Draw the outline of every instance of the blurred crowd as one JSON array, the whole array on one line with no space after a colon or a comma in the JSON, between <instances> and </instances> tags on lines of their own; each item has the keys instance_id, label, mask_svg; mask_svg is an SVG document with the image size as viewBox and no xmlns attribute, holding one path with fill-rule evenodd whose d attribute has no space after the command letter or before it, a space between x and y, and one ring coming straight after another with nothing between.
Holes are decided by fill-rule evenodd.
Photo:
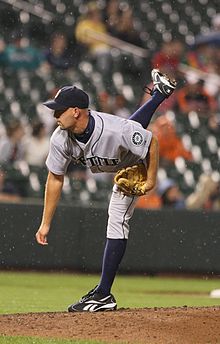
<instances>
[{"instance_id":1,"label":"blurred crowd","mask_svg":"<svg viewBox=\"0 0 220 344\"><path fill-rule=\"evenodd\" d=\"M166 169L175 164L182 158L185 162L193 162L196 157L183 141L178 131L178 127L184 116L188 116L190 121L201 120L205 119L207 127L215 136L220 134L220 13L213 17L212 24L207 33L197 35L193 44L188 46L178 39L172 39L164 42L154 50L148 52L148 58L147 63L144 57L136 56L121 48L125 41L129 47L144 49L140 28L135 23L132 10L127 3L122 4L117 0L108 1L106 9L100 9L96 2L89 2L83 15L77 19L73 35L77 49L73 51L69 38L64 29L53 33L47 47L41 47L28 37L27 33L20 30L14 30L9 37L0 36L0 71L8 69L16 71L23 70L42 74L49 79L54 71L64 75L71 75L71 71L77 70L80 60L89 61L97 72L108 79L108 83L100 87L97 97L92 105L96 110L110 113L127 119L135 108L131 108L126 90L119 92L112 87L111 74L117 61L117 68L122 75L130 74L132 85L132 78L138 78L141 84L144 80L151 89L150 72L152 68L157 68L178 81L177 91L166 101L161 105L149 127L158 137L160 148L160 169ZM0 200L16 201L29 196L30 186L38 197L42 196L40 184L45 183L45 161L48 151L50 135L55 127L53 120L52 113L42 107L41 114L36 114L34 121L27 122L22 118L10 118L6 123L1 120L0 127ZM166 207L178 209L204 209L220 210L220 190L219 175L215 173L202 173L198 178L191 194L184 194L177 180L159 175L157 188L149 194L139 199L137 206L143 208L157 208ZM106 183L111 188L112 176L92 176L83 168L70 164L64 190L68 194L70 187L76 185L75 180L85 183L89 191L95 193L99 183ZM143 91L136 100L135 106L139 106L148 100L149 95ZM61 85L57 85L49 92L48 97L53 97ZM84 192L85 200L89 199ZM76 57L75 51L79 52ZM0 109L1 113L6 110Z\"/></svg>"}]
</instances>

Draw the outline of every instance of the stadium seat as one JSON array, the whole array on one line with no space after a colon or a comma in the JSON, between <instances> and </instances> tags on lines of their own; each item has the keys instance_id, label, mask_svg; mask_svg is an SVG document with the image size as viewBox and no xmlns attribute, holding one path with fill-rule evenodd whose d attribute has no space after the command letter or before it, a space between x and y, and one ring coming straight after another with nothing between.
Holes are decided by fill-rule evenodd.
<instances>
[{"instance_id":1,"label":"stadium seat","mask_svg":"<svg viewBox=\"0 0 220 344\"><path fill-rule=\"evenodd\" d=\"M53 90L67 84L74 84L88 92L91 99L91 104L95 107L98 103L98 96L103 90L107 91L113 96L117 93L124 93L128 107L132 113L139 103L142 93L142 86L139 75L143 76L146 70L150 71L150 57L143 61L144 65L136 63L134 71L130 67L134 61L132 55L124 54L118 49L112 49L113 68L109 70L109 75L105 76L97 70L91 58L85 55L75 67L67 72L53 71L50 75L40 71L13 71L8 68L0 68L0 118L5 123L12 118L20 118L31 123L38 115L37 106L50 97ZM121 1L120 6L124 7L131 6L133 13L136 27L140 29L140 37L145 48L152 54L160 47L163 42L173 38L178 38L183 42L192 43L195 36L201 32L206 32L210 27L212 19L215 13L220 11L219 6L219 0L201 0L197 1L185 0L170 1L172 0L138 1L127 0ZM169 177L175 179L179 184L183 193L189 194L193 189L201 173L206 172L219 171L220 151L220 136L209 129L208 118L202 118L196 111L186 114L174 113L175 121L178 135L182 138L183 145L192 152L194 162L178 159L172 166L160 166L158 178ZM6 42L10 37L10 33L14 30L15 24L31 34L32 39L36 46L47 46L52 33L57 29L65 29L68 36L72 38L78 16L86 12L86 2L82 0L56 0L42 1L30 0L29 3L37 8L40 14L46 11L54 18L49 25L43 16L37 16L23 13L21 19L20 12L9 4L0 2L0 24L1 32L6 33ZM62 198L63 201L80 199L84 202L92 200L102 202L106 200L112 187L111 183L95 182L99 192L93 192L91 186L82 181L74 180L67 176L65 182ZM26 194L32 197L42 197L45 180L45 171L37 170L30 166L30 174L25 180ZM108 1L104 0L97 2L104 10ZM7 12L13 20L7 22L5 18ZM14 176L18 178L14 171L9 171L8 177Z\"/></svg>"}]
</instances>

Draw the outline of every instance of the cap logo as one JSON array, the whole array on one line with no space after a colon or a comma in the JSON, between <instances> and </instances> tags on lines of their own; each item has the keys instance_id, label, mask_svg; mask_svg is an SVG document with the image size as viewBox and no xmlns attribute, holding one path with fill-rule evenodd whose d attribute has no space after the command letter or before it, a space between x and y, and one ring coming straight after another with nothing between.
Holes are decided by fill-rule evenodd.
<instances>
[{"instance_id":1,"label":"cap logo","mask_svg":"<svg viewBox=\"0 0 220 344\"><path fill-rule=\"evenodd\" d=\"M61 89L59 89L54 98L55 99L58 97L61 91Z\"/></svg>"}]
</instances>

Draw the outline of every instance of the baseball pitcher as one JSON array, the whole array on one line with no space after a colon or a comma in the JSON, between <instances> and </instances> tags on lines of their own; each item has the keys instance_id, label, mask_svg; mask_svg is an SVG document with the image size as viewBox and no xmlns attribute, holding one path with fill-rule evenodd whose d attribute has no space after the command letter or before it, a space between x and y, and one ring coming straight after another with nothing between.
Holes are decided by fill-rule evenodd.
<instances>
[{"instance_id":1,"label":"baseball pitcher","mask_svg":"<svg viewBox=\"0 0 220 344\"><path fill-rule=\"evenodd\" d=\"M158 70L154 69L151 74L154 86L151 92L152 97L128 119L123 119L113 115L89 110L89 97L84 91L74 86L66 86L60 89L53 100L48 101L43 104L54 111L54 117L58 125L51 137L49 153L46 162L47 167L49 171L45 191L44 207L41 225L36 234L36 241L42 245L47 245L47 238L50 228L52 219L60 197L67 168L71 161L85 165L94 173L100 173L104 172L115 173L114 184L108 211L107 238L103 258L101 278L99 284L79 300L68 307L69 312L87 311L92 312L112 310L117 309L117 303L111 292L111 288L120 263L124 255L129 232L129 221L133 213L137 197L145 194L155 187L158 165L158 145L157 140L150 131L146 129L157 107L168 97L172 94L176 86L176 82L172 81Z\"/></svg>"}]
</instances>

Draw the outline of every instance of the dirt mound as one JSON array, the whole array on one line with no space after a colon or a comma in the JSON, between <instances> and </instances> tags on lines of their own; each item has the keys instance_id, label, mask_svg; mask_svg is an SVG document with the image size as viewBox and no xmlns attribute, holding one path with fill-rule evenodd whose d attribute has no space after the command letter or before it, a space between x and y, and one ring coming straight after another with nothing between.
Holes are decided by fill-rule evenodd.
<instances>
[{"instance_id":1,"label":"dirt mound","mask_svg":"<svg viewBox=\"0 0 220 344\"><path fill-rule=\"evenodd\" d=\"M175 343L188 344L220 343L220 307L206 307L196 308L183 307L179 308L120 309L114 312L94 313L36 313L0 315L0 335L7 335L34 336L49 338L84 339L93 339L105 341L112 343L116 342L120 343L124 342L129 343L171 344Z\"/></svg>"}]
</instances>

